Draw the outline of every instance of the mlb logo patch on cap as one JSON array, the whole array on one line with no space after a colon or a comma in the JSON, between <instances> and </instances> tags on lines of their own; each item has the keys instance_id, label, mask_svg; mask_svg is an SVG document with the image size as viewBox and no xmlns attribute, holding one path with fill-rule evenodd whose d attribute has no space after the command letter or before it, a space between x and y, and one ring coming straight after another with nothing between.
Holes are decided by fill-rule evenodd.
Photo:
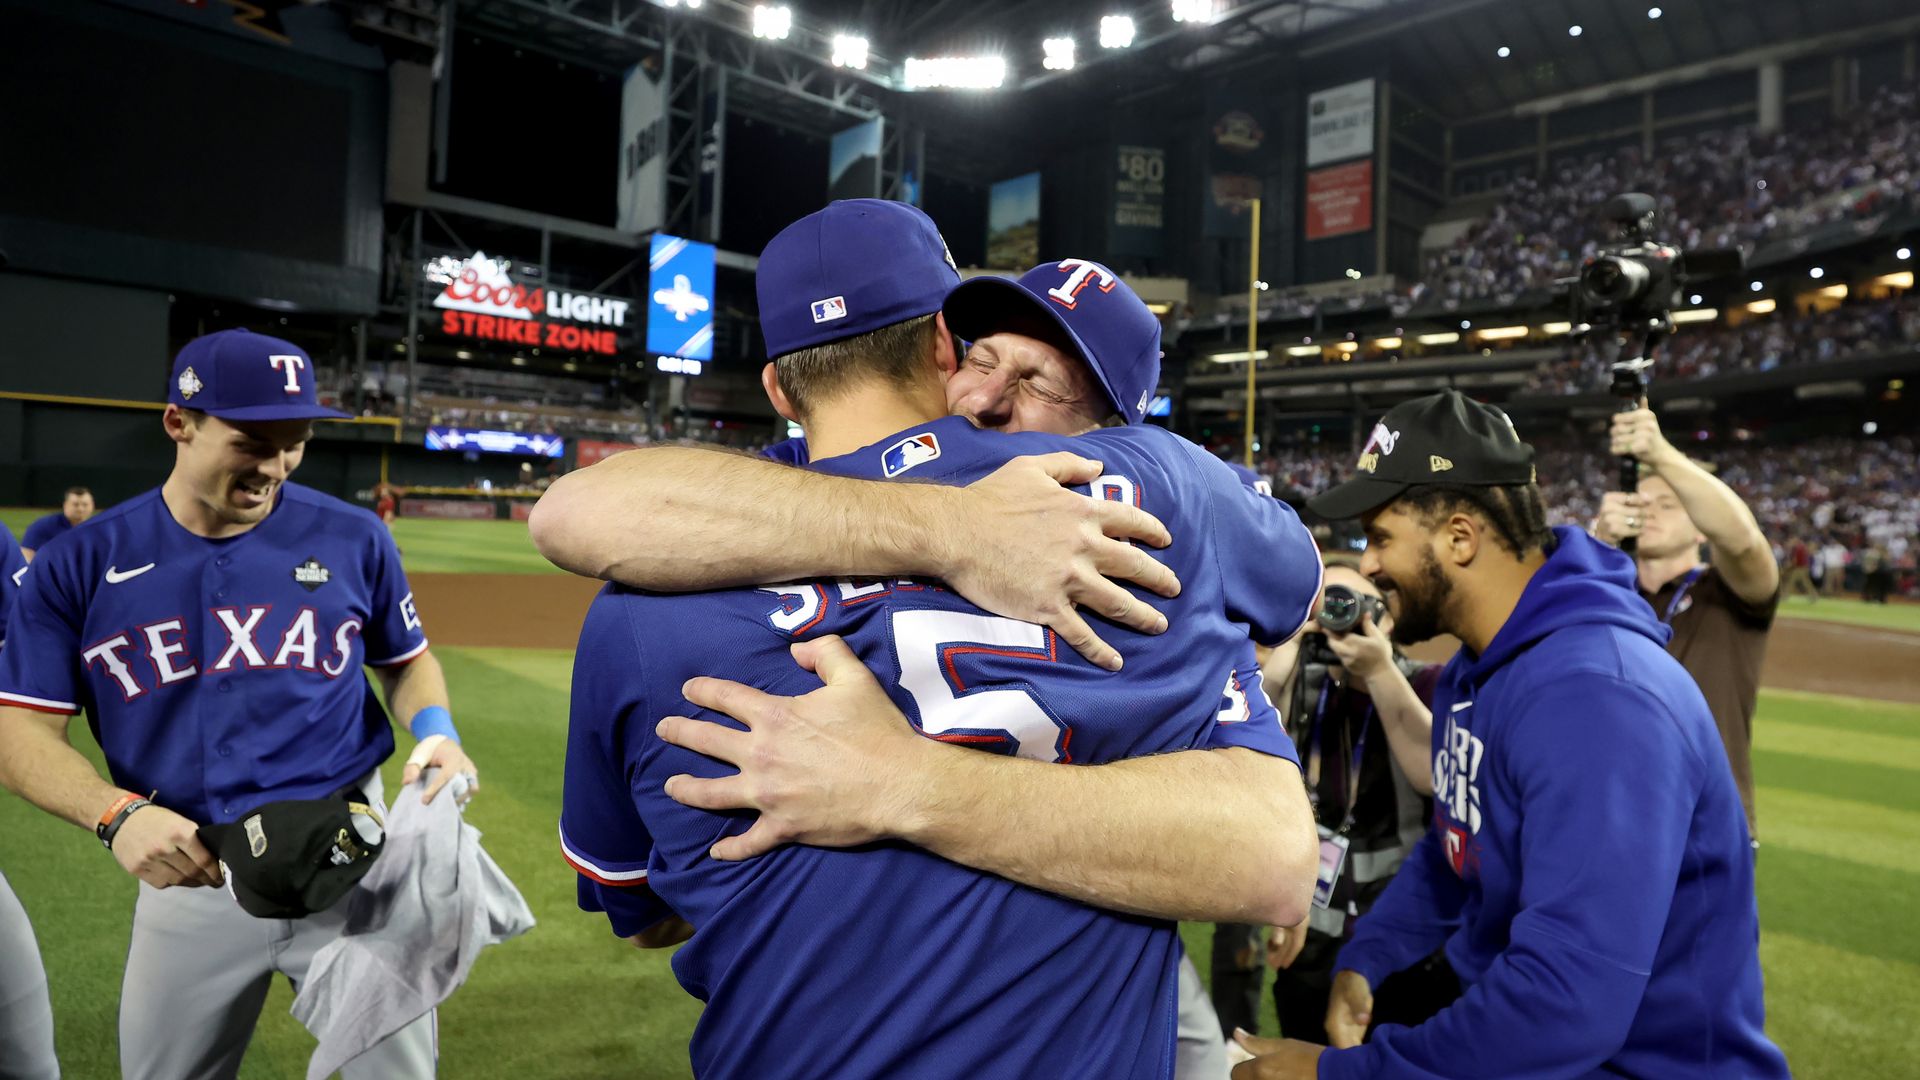
<instances>
[{"instance_id":1,"label":"mlb logo patch on cap","mask_svg":"<svg viewBox=\"0 0 1920 1080\"><path fill-rule=\"evenodd\" d=\"M893 478L918 465L938 458L941 452L936 436L930 432L923 432L898 441L883 452L883 473L886 478Z\"/></svg>"},{"instance_id":2,"label":"mlb logo patch on cap","mask_svg":"<svg viewBox=\"0 0 1920 1080\"><path fill-rule=\"evenodd\" d=\"M845 318L848 314L844 296L835 296L826 299L815 301L812 305L812 318L814 323L818 324Z\"/></svg>"}]
</instances>

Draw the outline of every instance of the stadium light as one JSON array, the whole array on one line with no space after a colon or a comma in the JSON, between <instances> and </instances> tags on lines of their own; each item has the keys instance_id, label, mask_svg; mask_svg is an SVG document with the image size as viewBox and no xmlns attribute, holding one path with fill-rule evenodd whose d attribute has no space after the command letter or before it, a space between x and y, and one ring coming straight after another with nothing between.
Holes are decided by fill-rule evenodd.
<instances>
[{"instance_id":1,"label":"stadium light","mask_svg":"<svg viewBox=\"0 0 1920 1080\"><path fill-rule=\"evenodd\" d=\"M864 37L849 35L836 35L832 40L831 62L833 66L858 69L865 69L868 63L869 43Z\"/></svg>"},{"instance_id":2,"label":"stadium light","mask_svg":"<svg viewBox=\"0 0 1920 1080\"><path fill-rule=\"evenodd\" d=\"M1702 294L1691 294L1689 302L1695 305L1700 305L1703 301Z\"/></svg>"},{"instance_id":3,"label":"stadium light","mask_svg":"<svg viewBox=\"0 0 1920 1080\"><path fill-rule=\"evenodd\" d=\"M665 6L669 8L684 7L690 9L696 9L700 8L702 4L702 0L665 0Z\"/></svg>"},{"instance_id":4,"label":"stadium light","mask_svg":"<svg viewBox=\"0 0 1920 1080\"><path fill-rule=\"evenodd\" d=\"M1268 291L1270 288L1270 284L1263 280L1256 280L1254 284L1256 289L1260 291Z\"/></svg>"},{"instance_id":5,"label":"stadium light","mask_svg":"<svg viewBox=\"0 0 1920 1080\"><path fill-rule=\"evenodd\" d=\"M1416 339L1420 344L1428 346L1454 344L1460 340L1460 334L1450 331L1418 335Z\"/></svg>"},{"instance_id":6,"label":"stadium light","mask_svg":"<svg viewBox=\"0 0 1920 1080\"><path fill-rule=\"evenodd\" d=\"M1760 292L1763 288L1763 283L1757 279L1750 282L1750 291L1755 292Z\"/></svg>"},{"instance_id":7,"label":"stadium light","mask_svg":"<svg viewBox=\"0 0 1920 1080\"><path fill-rule=\"evenodd\" d=\"M1131 16L1119 15L1102 16L1099 32L1099 43L1103 49L1121 49L1131 47L1135 38L1135 25Z\"/></svg>"},{"instance_id":8,"label":"stadium light","mask_svg":"<svg viewBox=\"0 0 1920 1080\"><path fill-rule=\"evenodd\" d=\"M1472 328L1472 324L1470 320L1462 320L1459 325L1462 330L1468 330Z\"/></svg>"},{"instance_id":9,"label":"stadium light","mask_svg":"<svg viewBox=\"0 0 1920 1080\"><path fill-rule=\"evenodd\" d=\"M1910 271L1901 271L1880 276L1874 279L1874 284L1889 288L1910 289L1914 286L1914 273Z\"/></svg>"},{"instance_id":10,"label":"stadium light","mask_svg":"<svg viewBox=\"0 0 1920 1080\"><path fill-rule=\"evenodd\" d=\"M1049 70L1071 70L1075 65L1075 55L1076 45L1074 39L1070 37L1045 38L1042 43L1044 56L1043 67Z\"/></svg>"},{"instance_id":11,"label":"stadium light","mask_svg":"<svg viewBox=\"0 0 1920 1080\"><path fill-rule=\"evenodd\" d=\"M1712 321L1718 317L1719 313L1717 309L1708 307L1682 310L1673 312L1672 321L1676 324L1680 324Z\"/></svg>"},{"instance_id":12,"label":"stadium light","mask_svg":"<svg viewBox=\"0 0 1920 1080\"><path fill-rule=\"evenodd\" d=\"M1375 338L1372 343L1379 350L1389 350L1401 348L1403 344L1403 338L1396 336Z\"/></svg>"},{"instance_id":13,"label":"stadium light","mask_svg":"<svg viewBox=\"0 0 1920 1080\"><path fill-rule=\"evenodd\" d=\"M1910 259L1912 255L1912 249L1908 247L1902 247L1896 250L1896 258L1903 261Z\"/></svg>"},{"instance_id":14,"label":"stadium light","mask_svg":"<svg viewBox=\"0 0 1920 1080\"><path fill-rule=\"evenodd\" d=\"M1523 326L1509 326L1483 329L1477 335L1484 341L1507 340L1527 337L1530 328Z\"/></svg>"},{"instance_id":15,"label":"stadium light","mask_svg":"<svg viewBox=\"0 0 1920 1080\"><path fill-rule=\"evenodd\" d=\"M1772 297L1760 300L1754 301L1746 305L1746 309L1750 314L1761 315L1772 313L1777 308L1777 302Z\"/></svg>"},{"instance_id":16,"label":"stadium light","mask_svg":"<svg viewBox=\"0 0 1920 1080\"><path fill-rule=\"evenodd\" d=\"M1545 323L1539 327L1540 333L1545 336L1557 336L1570 333L1572 329L1571 322L1562 321Z\"/></svg>"},{"instance_id":17,"label":"stadium light","mask_svg":"<svg viewBox=\"0 0 1920 1080\"><path fill-rule=\"evenodd\" d=\"M1334 346L1336 350L1344 354L1350 354L1354 352L1359 348L1358 343L1350 341L1345 341Z\"/></svg>"},{"instance_id":18,"label":"stadium light","mask_svg":"<svg viewBox=\"0 0 1920 1080\"><path fill-rule=\"evenodd\" d=\"M1569 27L1568 32L1569 36L1577 38L1581 36L1583 32L1583 27L1577 23Z\"/></svg>"},{"instance_id":19,"label":"stadium light","mask_svg":"<svg viewBox=\"0 0 1920 1080\"><path fill-rule=\"evenodd\" d=\"M1249 353L1243 351L1214 354L1208 358L1213 361L1222 363L1243 362L1248 359ZM1269 350L1262 349L1251 354L1256 361L1269 359L1270 354Z\"/></svg>"},{"instance_id":20,"label":"stadium light","mask_svg":"<svg viewBox=\"0 0 1920 1080\"><path fill-rule=\"evenodd\" d=\"M994 89L1004 84L1007 72L1005 58L992 56L964 57L907 58L903 67L907 89L951 88L962 89Z\"/></svg>"},{"instance_id":21,"label":"stadium light","mask_svg":"<svg viewBox=\"0 0 1920 1080\"><path fill-rule=\"evenodd\" d=\"M1824 277L1824 272L1823 268L1817 266L1810 269L1809 276L1814 279L1820 279Z\"/></svg>"},{"instance_id":22,"label":"stadium light","mask_svg":"<svg viewBox=\"0 0 1920 1080\"><path fill-rule=\"evenodd\" d=\"M1502 45L1496 51L1497 57L1503 59L1507 58L1511 55L1511 51L1509 47Z\"/></svg>"},{"instance_id":23,"label":"stadium light","mask_svg":"<svg viewBox=\"0 0 1920 1080\"><path fill-rule=\"evenodd\" d=\"M1651 20L1656 20L1662 17L1664 11L1659 7L1655 6L1648 9L1647 16Z\"/></svg>"},{"instance_id":24,"label":"stadium light","mask_svg":"<svg viewBox=\"0 0 1920 1080\"><path fill-rule=\"evenodd\" d=\"M1302 357L1321 354L1322 350L1321 346L1309 345L1302 345L1298 346L1290 347L1287 351L1290 356L1298 357Z\"/></svg>"},{"instance_id":25,"label":"stadium light","mask_svg":"<svg viewBox=\"0 0 1920 1080\"><path fill-rule=\"evenodd\" d=\"M752 35L756 38L772 40L785 40L791 33L793 17L791 8L784 5L776 7L757 3L751 11L751 25Z\"/></svg>"},{"instance_id":26,"label":"stadium light","mask_svg":"<svg viewBox=\"0 0 1920 1080\"><path fill-rule=\"evenodd\" d=\"M1836 284L1815 291L1814 295L1824 298L1838 300L1846 299L1849 290L1847 284Z\"/></svg>"},{"instance_id":27,"label":"stadium light","mask_svg":"<svg viewBox=\"0 0 1920 1080\"><path fill-rule=\"evenodd\" d=\"M1865 421L1862 426L1862 434L1870 436L1877 434L1878 426L1876 422L1872 421Z\"/></svg>"},{"instance_id":28,"label":"stadium light","mask_svg":"<svg viewBox=\"0 0 1920 1080\"><path fill-rule=\"evenodd\" d=\"M1215 0L1172 0L1171 9L1173 21L1177 23L1210 23L1215 15Z\"/></svg>"}]
</instances>

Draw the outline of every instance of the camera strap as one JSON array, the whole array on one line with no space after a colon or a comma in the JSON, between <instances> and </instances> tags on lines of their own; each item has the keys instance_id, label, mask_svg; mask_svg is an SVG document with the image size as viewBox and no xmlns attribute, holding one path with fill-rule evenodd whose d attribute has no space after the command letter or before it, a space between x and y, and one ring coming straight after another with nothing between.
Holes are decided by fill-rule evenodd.
<instances>
[{"instance_id":1,"label":"camera strap","mask_svg":"<svg viewBox=\"0 0 1920 1080\"><path fill-rule=\"evenodd\" d=\"M1357 803L1360 772L1364 761L1364 752L1375 714L1371 701L1363 717L1361 732L1352 749L1351 755L1342 761L1341 790L1346 802L1344 815L1337 831L1344 836L1353 826ZM1323 678L1308 736L1309 758L1307 771L1308 793L1317 815L1320 796L1320 782L1323 762L1330 760L1324 751L1323 726L1333 680L1329 677Z\"/></svg>"}]
</instances>

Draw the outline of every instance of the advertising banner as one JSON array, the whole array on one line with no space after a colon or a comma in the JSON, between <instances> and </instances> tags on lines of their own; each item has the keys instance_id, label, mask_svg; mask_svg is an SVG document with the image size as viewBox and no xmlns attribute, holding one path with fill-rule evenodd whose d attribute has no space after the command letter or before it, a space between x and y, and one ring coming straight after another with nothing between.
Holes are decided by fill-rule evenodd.
<instances>
[{"instance_id":1,"label":"advertising banner","mask_svg":"<svg viewBox=\"0 0 1920 1080\"><path fill-rule=\"evenodd\" d=\"M1256 94L1227 85L1209 87L1206 116L1211 117L1204 219L1205 235L1217 237L1243 237L1248 231L1251 200L1264 197L1264 179L1271 167L1272 146L1266 128L1267 104Z\"/></svg>"},{"instance_id":2,"label":"advertising banner","mask_svg":"<svg viewBox=\"0 0 1920 1080\"><path fill-rule=\"evenodd\" d=\"M1038 262L1041 175L1038 171L993 184L990 190L986 260L989 268L1025 271Z\"/></svg>"},{"instance_id":3,"label":"advertising banner","mask_svg":"<svg viewBox=\"0 0 1920 1080\"><path fill-rule=\"evenodd\" d=\"M565 439L557 435L446 427L429 427L423 443L429 450L512 454L558 458L564 455Z\"/></svg>"},{"instance_id":4,"label":"advertising banner","mask_svg":"<svg viewBox=\"0 0 1920 1080\"><path fill-rule=\"evenodd\" d=\"M666 134L665 89L644 62L628 70L622 90L616 228L640 234L658 228L663 218L665 190L664 161Z\"/></svg>"},{"instance_id":5,"label":"advertising banner","mask_svg":"<svg viewBox=\"0 0 1920 1080\"><path fill-rule=\"evenodd\" d=\"M454 520L492 520L497 516L493 499L458 499L404 498L400 504L400 517Z\"/></svg>"},{"instance_id":6,"label":"advertising banner","mask_svg":"<svg viewBox=\"0 0 1920 1080\"><path fill-rule=\"evenodd\" d=\"M1306 164L1309 168L1344 159L1373 153L1376 85L1373 79L1365 79L1315 92L1308 97Z\"/></svg>"},{"instance_id":7,"label":"advertising banner","mask_svg":"<svg viewBox=\"0 0 1920 1080\"><path fill-rule=\"evenodd\" d=\"M635 444L625 442L579 439L576 443L576 459L579 467L585 467L595 464L619 453L638 448Z\"/></svg>"},{"instance_id":8,"label":"advertising banner","mask_svg":"<svg viewBox=\"0 0 1920 1080\"><path fill-rule=\"evenodd\" d=\"M647 350L656 355L705 361L712 359L714 330L715 246L657 233L651 239L649 263Z\"/></svg>"},{"instance_id":9,"label":"advertising banner","mask_svg":"<svg viewBox=\"0 0 1920 1080\"><path fill-rule=\"evenodd\" d=\"M882 197L882 181L883 118L877 118L837 133L831 138L829 168L829 200Z\"/></svg>"},{"instance_id":10,"label":"advertising banner","mask_svg":"<svg viewBox=\"0 0 1920 1080\"><path fill-rule=\"evenodd\" d=\"M477 252L466 258L444 257L431 260L424 269L428 289L439 289L431 304L442 311L439 330L446 335L484 341L610 355L619 352L619 336L630 331L631 300L516 282L510 262Z\"/></svg>"},{"instance_id":11,"label":"advertising banner","mask_svg":"<svg viewBox=\"0 0 1920 1080\"><path fill-rule=\"evenodd\" d=\"M1163 148L1135 145L1118 145L1114 151L1118 169L1115 176L1109 247L1113 253L1153 257L1163 253L1166 177L1166 156Z\"/></svg>"},{"instance_id":12,"label":"advertising banner","mask_svg":"<svg viewBox=\"0 0 1920 1080\"><path fill-rule=\"evenodd\" d=\"M1312 171L1307 174L1305 230L1306 239L1314 240L1370 230L1372 226L1373 198L1373 160L1369 159Z\"/></svg>"}]
</instances>

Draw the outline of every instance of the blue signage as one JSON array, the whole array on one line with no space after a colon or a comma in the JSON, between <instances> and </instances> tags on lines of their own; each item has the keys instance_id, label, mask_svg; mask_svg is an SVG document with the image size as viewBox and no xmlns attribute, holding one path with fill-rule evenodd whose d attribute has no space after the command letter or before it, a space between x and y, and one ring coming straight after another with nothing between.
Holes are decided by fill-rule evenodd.
<instances>
[{"instance_id":1,"label":"blue signage","mask_svg":"<svg viewBox=\"0 0 1920 1080\"><path fill-rule=\"evenodd\" d=\"M1145 415L1157 417L1171 417L1171 398L1167 395L1159 395L1152 398Z\"/></svg>"},{"instance_id":2,"label":"blue signage","mask_svg":"<svg viewBox=\"0 0 1920 1080\"><path fill-rule=\"evenodd\" d=\"M513 454L561 458L564 454L565 439L558 435L444 427L430 427L425 437L425 446L432 450Z\"/></svg>"},{"instance_id":3,"label":"blue signage","mask_svg":"<svg viewBox=\"0 0 1920 1080\"><path fill-rule=\"evenodd\" d=\"M657 233L651 239L648 297L647 351L657 355L709 361L713 355L715 260L715 246Z\"/></svg>"}]
</instances>

